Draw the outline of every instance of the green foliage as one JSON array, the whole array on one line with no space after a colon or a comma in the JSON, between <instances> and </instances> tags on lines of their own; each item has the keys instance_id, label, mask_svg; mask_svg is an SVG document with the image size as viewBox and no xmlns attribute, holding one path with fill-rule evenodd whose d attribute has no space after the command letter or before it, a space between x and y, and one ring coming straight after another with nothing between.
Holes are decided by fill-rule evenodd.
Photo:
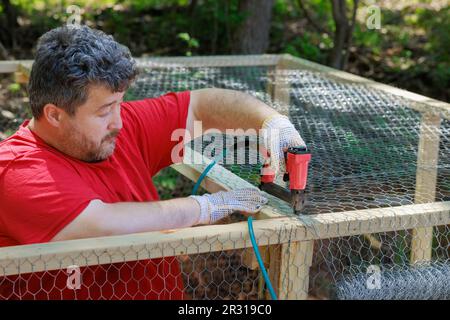
<instances>
[{"instance_id":1,"label":"green foliage","mask_svg":"<svg viewBox=\"0 0 450 320\"><path fill-rule=\"evenodd\" d=\"M5 137L8 137L15 133L17 131L14 129L8 129L3 132L3 133Z\"/></svg>"},{"instance_id":2,"label":"green foliage","mask_svg":"<svg viewBox=\"0 0 450 320\"><path fill-rule=\"evenodd\" d=\"M175 190L177 185L177 181L178 175L176 171L174 170L165 170L155 176L153 179L154 184L160 186L170 192Z\"/></svg>"},{"instance_id":3,"label":"green foliage","mask_svg":"<svg viewBox=\"0 0 450 320\"><path fill-rule=\"evenodd\" d=\"M382 48L381 46L383 41L383 35L378 32L369 32L362 26L358 24L355 26L354 35L354 44L360 46L364 46L362 47L369 48L374 53L378 55L381 54Z\"/></svg>"},{"instance_id":4,"label":"green foliage","mask_svg":"<svg viewBox=\"0 0 450 320\"><path fill-rule=\"evenodd\" d=\"M138 0L75 0L11 0L21 18L17 39L19 47L26 48L31 52L39 36L47 30L64 24L70 15L66 10L69 5L76 4L81 8L82 22L111 34L120 42L128 46L135 56L147 54L160 56L230 54L233 46L233 35L247 15L239 10L239 0ZM353 49L350 57L351 63L363 61L370 66L362 70L373 69L380 74L376 80L383 81L386 77L391 84L398 80L402 86L414 83L405 79L423 79L424 84L438 94L447 92L450 85L450 32L450 8L446 6L437 11L430 6L421 3L432 3L428 0L409 2L402 1L402 9L381 5L382 23L382 30L368 30L363 21L358 21L353 33ZM319 28L310 23L297 0L275 0L272 18L269 53L287 53L321 63L326 64L333 45L334 22L332 15L332 0L303 0L304 5ZM360 1L360 11L371 1ZM5 24L4 18L0 14L0 24ZM32 58L29 54L23 58ZM348 0L349 8L352 2Z\"/></svg>"},{"instance_id":5,"label":"green foliage","mask_svg":"<svg viewBox=\"0 0 450 320\"><path fill-rule=\"evenodd\" d=\"M296 34L286 34L286 27L287 23L293 23L305 19L305 13L300 8L297 1L293 1L277 0L274 9L272 37L273 41L281 42L281 46L274 51L287 53L320 63L326 63L327 56L334 45L329 34L320 32L312 26L308 24ZM332 32L334 28L334 25L331 14L331 5L330 1L324 0L310 0L303 3L314 20L318 21L323 29Z\"/></svg>"},{"instance_id":6,"label":"green foliage","mask_svg":"<svg viewBox=\"0 0 450 320\"><path fill-rule=\"evenodd\" d=\"M438 12L419 10L417 12L418 17L417 24L426 30L428 42L425 49L429 58L434 62L432 70L431 70L433 82L441 88L446 88L450 87L450 54L449 50L450 46L450 7L446 7Z\"/></svg>"},{"instance_id":7,"label":"green foliage","mask_svg":"<svg viewBox=\"0 0 450 320\"><path fill-rule=\"evenodd\" d=\"M331 1L327 0L310 0L305 2L308 6L309 10L311 11L323 28L332 31L334 31L335 26L332 17L332 5Z\"/></svg>"},{"instance_id":8,"label":"green foliage","mask_svg":"<svg viewBox=\"0 0 450 320\"><path fill-rule=\"evenodd\" d=\"M21 88L19 83L13 83L8 86L8 91L11 93L15 93L19 92Z\"/></svg>"},{"instance_id":9,"label":"green foliage","mask_svg":"<svg viewBox=\"0 0 450 320\"><path fill-rule=\"evenodd\" d=\"M122 2L125 6L133 8L134 10L141 11L151 8L161 8L175 6L186 6L188 5L190 1L188 0L138 0L140 1L132 0L127 0Z\"/></svg>"},{"instance_id":10,"label":"green foliage","mask_svg":"<svg viewBox=\"0 0 450 320\"><path fill-rule=\"evenodd\" d=\"M124 101L131 101L136 100L138 99L138 95L133 91L131 90L133 89L128 89L125 94L123 98Z\"/></svg>"},{"instance_id":11,"label":"green foliage","mask_svg":"<svg viewBox=\"0 0 450 320\"><path fill-rule=\"evenodd\" d=\"M317 61L322 61L324 58L323 54L317 44L317 39L313 35L309 33L305 33L302 37L298 37L286 45L284 52L310 60Z\"/></svg>"},{"instance_id":12,"label":"green foliage","mask_svg":"<svg viewBox=\"0 0 450 320\"><path fill-rule=\"evenodd\" d=\"M395 264L399 265L403 265L408 264L409 260L407 255L408 251L408 247L406 233L405 231L400 230L399 229L398 234L395 238L394 252L393 259Z\"/></svg>"},{"instance_id":13,"label":"green foliage","mask_svg":"<svg viewBox=\"0 0 450 320\"><path fill-rule=\"evenodd\" d=\"M187 56L192 56L192 49L198 48L199 47L199 43L197 39L191 37L188 33L185 32L177 34L179 35L177 36L186 43L188 49L185 54Z\"/></svg>"}]
</instances>

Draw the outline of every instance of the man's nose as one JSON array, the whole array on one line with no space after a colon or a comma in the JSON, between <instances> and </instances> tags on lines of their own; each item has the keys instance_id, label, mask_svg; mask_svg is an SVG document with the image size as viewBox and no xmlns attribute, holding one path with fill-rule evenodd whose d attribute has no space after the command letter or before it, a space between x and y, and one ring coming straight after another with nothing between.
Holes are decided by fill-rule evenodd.
<instances>
[{"instance_id":1,"label":"man's nose","mask_svg":"<svg viewBox=\"0 0 450 320\"><path fill-rule=\"evenodd\" d=\"M108 125L108 129L111 130L118 130L122 129L123 125L120 112L120 105L115 108L114 115L113 115L111 123Z\"/></svg>"}]
</instances>

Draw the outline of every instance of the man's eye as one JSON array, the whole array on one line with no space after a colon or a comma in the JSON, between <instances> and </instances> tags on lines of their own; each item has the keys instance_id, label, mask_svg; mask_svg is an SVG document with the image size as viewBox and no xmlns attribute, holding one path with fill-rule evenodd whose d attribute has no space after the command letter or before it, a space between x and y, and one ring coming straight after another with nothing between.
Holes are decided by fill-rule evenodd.
<instances>
[{"instance_id":1,"label":"man's eye","mask_svg":"<svg viewBox=\"0 0 450 320\"><path fill-rule=\"evenodd\" d=\"M98 116L103 117L104 117L108 116L111 112L111 108L107 108L106 111L105 111Z\"/></svg>"}]
</instances>

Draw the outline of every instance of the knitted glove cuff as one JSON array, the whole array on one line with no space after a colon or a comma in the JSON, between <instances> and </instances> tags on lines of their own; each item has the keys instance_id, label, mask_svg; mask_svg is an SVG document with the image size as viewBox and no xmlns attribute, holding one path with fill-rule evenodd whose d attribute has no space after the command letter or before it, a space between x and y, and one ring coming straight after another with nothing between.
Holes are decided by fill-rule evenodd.
<instances>
[{"instance_id":1,"label":"knitted glove cuff","mask_svg":"<svg viewBox=\"0 0 450 320\"><path fill-rule=\"evenodd\" d=\"M197 224L209 224L211 221L211 213L210 204L208 200L205 196L198 196L192 195L188 197L195 199L199 204L200 206L200 216L199 220Z\"/></svg>"},{"instance_id":2,"label":"knitted glove cuff","mask_svg":"<svg viewBox=\"0 0 450 320\"><path fill-rule=\"evenodd\" d=\"M262 125L262 129L281 129L287 127L291 127L292 125L288 117L280 114L275 114L265 119Z\"/></svg>"}]
</instances>

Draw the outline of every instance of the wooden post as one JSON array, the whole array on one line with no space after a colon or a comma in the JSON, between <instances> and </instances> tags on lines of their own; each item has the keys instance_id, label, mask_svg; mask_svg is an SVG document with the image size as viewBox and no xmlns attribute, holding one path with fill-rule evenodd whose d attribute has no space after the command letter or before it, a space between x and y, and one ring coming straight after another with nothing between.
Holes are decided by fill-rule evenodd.
<instances>
[{"instance_id":1,"label":"wooden post","mask_svg":"<svg viewBox=\"0 0 450 320\"><path fill-rule=\"evenodd\" d=\"M255 270L259 268L259 265L252 247L250 247L245 250L242 254L242 262L246 267L250 269ZM260 255L266 268L268 268L269 264L269 247L267 246L258 246Z\"/></svg>"},{"instance_id":2,"label":"wooden post","mask_svg":"<svg viewBox=\"0 0 450 320\"><path fill-rule=\"evenodd\" d=\"M300 241L270 246L269 277L279 300L304 300L308 298L309 282L309 270L312 264L313 252L313 247L314 241ZM270 295L268 291L265 298L270 299Z\"/></svg>"},{"instance_id":3,"label":"wooden post","mask_svg":"<svg viewBox=\"0 0 450 320\"><path fill-rule=\"evenodd\" d=\"M271 96L272 100L275 104L279 104L277 111L285 115L288 115L290 100L290 92L289 75L290 65L288 60L281 58L275 66L272 74L270 75L268 84L267 85L267 93Z\"/></svg>"},{"instance_id":4,"label":"wooden post","mask_svg":"<svg viewBox=\"0 0 450 320\"><path fill-rule=\"evenodd\" d=\"M428 112L422 114L417 163L415 201L417 204L434 202L436 193L437 169L439 154L440 132L441 116L437 113L432 113ZM411 263L426 262L431 260L432 252L433 227L417 228L412 230L411 255Z\"/></svg>"},{"instance_id":5,"label":"wooden post","mask_svg":"<svg viewBox=\"0 0 450 320\"><path fill-rule=\"evenodd\" d=\"M15 82L18 83L23 84L27 84L29 80L31 71L32 63L28 61L23 61L19 64L18 69L15 73L14 78L15 76Z\"/></svg>"},{"instance_id":6,"label":"wooden post","mask_svg":"<svg viewBox=\"0 0 450 320\"><path fill-rule=\"evenodd\" d=\"M307 299L308 295L309 277L309 270L312 263L314 240L308 241L295 242L269 246L268 254L269 264L269 275L273 287L277 295L278 299ZM289 77L291 73L299 68L289 60L282 56L273 73L272 80L268 85L267 89L272 98L273 103L278 104L278 111L284 115L289 116L290 95L290 86ZM266 298L270 298L269 292L266 292ZM277 183L282 183L278 180Z\"/></svg>"},{"instance_id":7,"label":"wooden post","mask_svg":"<svg viewBox=\"0 0 450 320\"><path fill-rule=\"evenodd\" d=\"M23 84L27 84L29 80L29 77L24 73L20 71L18 71L14 73L14 79L15 83Z\"/></svg>"}]
</instances>

